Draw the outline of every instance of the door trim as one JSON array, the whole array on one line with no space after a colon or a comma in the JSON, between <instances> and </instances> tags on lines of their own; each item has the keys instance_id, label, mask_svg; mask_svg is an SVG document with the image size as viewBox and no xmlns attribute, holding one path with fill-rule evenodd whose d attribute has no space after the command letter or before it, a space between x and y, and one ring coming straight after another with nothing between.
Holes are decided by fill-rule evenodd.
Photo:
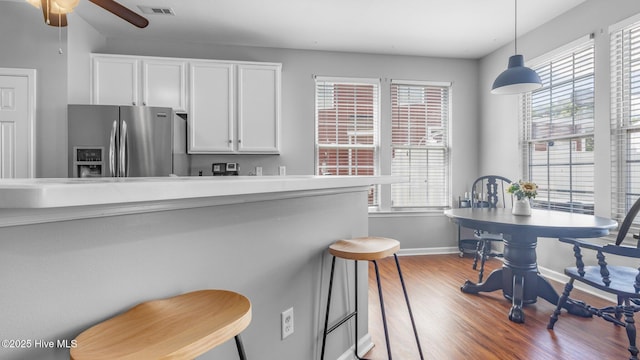
<instances>
[{"instance_id":1,"label":"door trim","mask_svg":"<svg viewBox=\"0 0 640 360\"><path fill-rule=\"evenodd\" d=\"M36 108L36 69L8 68L0 68L0 76L7 76L26 77L28 85L27 112L28 140L29 139L27 158L29 162L27 168L29 178L34 178L36 173L36 161L35 157L36 151L36 132L35 128Z\"/></svg>"}]
</instances>

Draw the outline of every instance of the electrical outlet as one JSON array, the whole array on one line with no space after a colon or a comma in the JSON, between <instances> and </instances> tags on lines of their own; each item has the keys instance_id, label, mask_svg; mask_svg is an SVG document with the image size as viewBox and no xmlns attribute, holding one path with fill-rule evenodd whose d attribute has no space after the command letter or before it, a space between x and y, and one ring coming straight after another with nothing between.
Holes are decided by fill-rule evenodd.
<instances>
[{"instance_id":1,"label":"electrical outlet","mask_svg":"<svg viewBox=\"0 0 640 360\"><path fill-rule=\"evenodd\" d=\"M281 313L281 328L282 340L293 334L294 330L294 314L293 307L288 309Z\"/></svg>"},{"instance_id":2,"label":"electrical outlet","mask_svg":"<svg viewBox=\"0 0 640 360\"><path fill-rule=\"evenodd\" d=\"M256 176L262 176L263 174L263 170L261 166L257 166L255 169L255 172Z\"/></svg>"},{"instance_id":3,"label":"electrical outlet","mask_svg":"<svg viewBox=\"0 0 640 360\"><path fill-rule=\"evenodd\" d=\"M286 174L286 166L282 165L280 166L279 167L279 175L281 176L285 176Z\"/></svg>"}]
</instances>

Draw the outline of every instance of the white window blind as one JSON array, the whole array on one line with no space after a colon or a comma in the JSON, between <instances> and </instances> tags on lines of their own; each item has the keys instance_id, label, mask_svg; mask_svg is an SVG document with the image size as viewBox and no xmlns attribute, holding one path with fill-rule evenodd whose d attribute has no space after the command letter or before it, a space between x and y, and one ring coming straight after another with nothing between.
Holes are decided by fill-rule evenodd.
<instances>
[{"instance_id":1,"label":"white window blind","mask_svg":"<svg viewBox=\"0 0 640 360\"><path fill-rule=\"evenodd\" d=\"M588 40L580 45L555 55L550 59L533 67L540 76L544 87L522 96L522 139L521 143L525 175L525 179L535 182L540 187L533 206L565 211L593 214L594 190L594 48L592 40Z\"/></svg>"},{"instance_id":2,"label":"white window blind","mask_svg":"<svg viewBox=\"0 0 640 360\"><path fill-rule=\"evenodd\" d=\"M345 79L316 77L316 173L320 175L378 175L379 131L379 79ZM378 206L378 192L376 187L372 187L369 196L369 206Z\"/></svg>"},{"instance_id":3,"label":"white window blind","mask_svg":"<svg viewBox=\"0 0 640 360\"><path fill-rule=\"evenodd\" d=\"M391 87L392 133L391 174L410 178L409 183L392 184L391 188L392 208L443 208L449 205L450 194L449 187L449 153L448 140L450 84L442 85L434 85L423 83L393 81Z\"/></svg>"},{"instance_id":4,"label":"white window blind","mask_svg":"<svg viewBox=\"0 0 640 360\"><path fill-rule=\"evenodd\" d=\"M640 20L613 31L610 35L611 57L611 117L612 151L611 155L612 193L612 218L621 223L631 206L640 196ZM640 226L636 220L629 232L628 238L633 234L638 234Z\"/></svg>"}]
</instances>

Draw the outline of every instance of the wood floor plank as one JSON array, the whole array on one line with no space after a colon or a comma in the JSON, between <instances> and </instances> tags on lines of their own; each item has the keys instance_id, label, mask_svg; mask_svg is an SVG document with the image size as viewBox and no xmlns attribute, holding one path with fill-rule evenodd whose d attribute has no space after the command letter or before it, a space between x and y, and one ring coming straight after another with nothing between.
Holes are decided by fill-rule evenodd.
<instances>
[{"instance_id":1,"label":"wood floor plank","mask_svg":"<svg viewBox=\"0 0 640 360\"><path fill-rule=\"evenodd\" d=\"M525 306L525 324L517 324L508 320L508 314L511 304L499 291L475 295L461 293L460 287L466 279L477 279L477 273L471 269L472 259L451 255L405 256L399 258L407 287L425 359L534 360L579 360L629 359L628 344L625 329L598 318L581 318L563 312L553 331L545 329L549 318L555 306L540 298L537 303ZM419 358L409 318L394 262L392 257L379 262L393 358L397 360L410 360ZM370 264L369 273L369 327L375 346L367 355L367 359L376 360L387 359L374 270ZM575 289L571 293L572 298L583 300L593 306L607 306L613 304ZM486 274L502 265L500 260L488 260ZM563 284L551 282L556 290L561 291Z\"/></svg>"}]
</instances>

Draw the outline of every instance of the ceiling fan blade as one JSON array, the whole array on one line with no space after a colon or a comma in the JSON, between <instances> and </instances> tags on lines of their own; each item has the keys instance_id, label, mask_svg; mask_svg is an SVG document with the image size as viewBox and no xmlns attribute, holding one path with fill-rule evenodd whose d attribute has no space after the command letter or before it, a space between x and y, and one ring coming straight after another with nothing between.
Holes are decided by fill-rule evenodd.
<instances>
[{"instance_id":1,"label":"ceiling fan blade","mask_svg":"<svg viewBox=\"0 0 640 360\"><path fill-rule=\"evenodd\" d=\"M149 21L145 18L113 0L89 0L89 1L102 8L110 12L128 22L140 28L144 28L149 25Z\"/></svg>"},{"instance_id":2,"label":"ceiling fan blade","mask_svg":"<svg viewBox=\"0 0 640 360\"><path fill-rule=\"evenodd\" d=\"M49 7L50 5L47 0L41 0L41 6L43 13L45 23L51 26L58 27L67 27L67 19L66 14L55 14L50 12Z\"/></svg>"}]
</instances>

